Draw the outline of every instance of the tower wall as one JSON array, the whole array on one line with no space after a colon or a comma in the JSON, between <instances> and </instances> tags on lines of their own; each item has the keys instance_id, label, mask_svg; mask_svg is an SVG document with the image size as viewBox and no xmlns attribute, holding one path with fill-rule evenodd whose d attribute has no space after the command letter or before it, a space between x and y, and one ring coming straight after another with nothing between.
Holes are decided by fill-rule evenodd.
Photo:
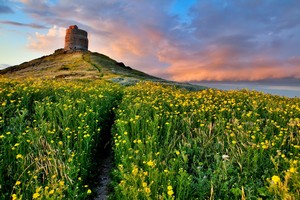
<instances>
[{"instance_id":1,"label":"tower wall","mask_svg":"<svg viewBox=\"0 0 300 200\"><path fill-rule=\"evenodd\" d=\"M78 28L75 24L74 26L70 26L66 31L65 41L65 45L64 49L67 50L88 50L88 40L87 35L88 35L86 31L79 29Z\"/></svg>"}]
</instances>

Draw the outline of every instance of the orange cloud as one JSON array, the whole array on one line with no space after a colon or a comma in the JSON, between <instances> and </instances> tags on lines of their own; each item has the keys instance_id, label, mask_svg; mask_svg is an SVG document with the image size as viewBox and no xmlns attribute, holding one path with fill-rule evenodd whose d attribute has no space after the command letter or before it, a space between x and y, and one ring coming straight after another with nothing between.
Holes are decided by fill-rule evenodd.
<instances>
[{"instance_id":1,"label":"orange cloud","mask_svg":"<svg viewBox=\"0 0 300 200\"><path fill-rule=\"evenodd\" d=\"M54 27L50 28L46 34L43 34L36 32L34 36L30 36L28 39L29 40L29 44L26 46L30 49L43 52L46 53L52 53L57 49L63 47L64 43L64 40L66 29L61 27L53 26Z\"/></svg>"},{"instance_id":2,"label":"orange cloud","mask_svg":"<svg viewBox=\"0 0 300 200\"><path fill-rule=\"evenodd\" d=\"M181 53L182 51L169 44L168 44L164 52L159 55L160 60L169 63L170 67L167 68L164 73L168 74L172 80L181 81L254 81L273 78L275 79L292 77L296 78L300 77L299 65L287 65L266 56L252 56L250 60L242 60L238 58L238 53L231 49L219 47L218 49L214 48L209 48L196 54Z\"/></svg>"}]
</instances>

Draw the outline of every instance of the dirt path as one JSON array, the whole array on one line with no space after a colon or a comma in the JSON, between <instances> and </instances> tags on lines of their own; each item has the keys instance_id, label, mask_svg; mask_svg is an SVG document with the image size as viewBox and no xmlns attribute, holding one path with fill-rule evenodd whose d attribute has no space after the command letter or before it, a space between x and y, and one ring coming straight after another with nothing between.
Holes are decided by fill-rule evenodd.
<instances>
[{"instance_id":1,"label":"dirt path","mask_svg":"<svg viewBox=\"0 0 300 200\"><path fill-rule=\"evenodd\" d=\"M100 166L100 170L98 187L96 188L97 196L93 199L96 200L107 200L108 198L109 193L109 189L108 187L111 181L110 175L113 163L112 159L113 159L112 153L111 150L105 158L104 157Z\"/></svg>"}]
</instances>

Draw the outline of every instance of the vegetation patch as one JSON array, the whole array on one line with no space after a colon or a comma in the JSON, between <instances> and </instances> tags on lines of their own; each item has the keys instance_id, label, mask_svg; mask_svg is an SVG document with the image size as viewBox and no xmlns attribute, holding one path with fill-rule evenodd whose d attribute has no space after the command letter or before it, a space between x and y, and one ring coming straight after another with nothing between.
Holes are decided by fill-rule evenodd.
<instances>
[{"instance_id":1,"label":"vegetation patch","mask_svg":"<svg viewBox=\"0 0 300 200\"><path fill-rule=\"evenodd\" d=\"M112 109L120 98L120 86L103 82L65 81L48 81L30 80L19 82L6 79L0 82L0 188L0 199L85 199L92 195L92 183L96 166L95 159L101 149L102 139L105 135L103 131L107 131L107 124L111 123Z\"/></svg>"},{"instance_id":2,"label":"vegetation patch","mask_svg":"<svg viewBox=\"0 0 300 200\"><path fill-rule=\"evenodd\" d=\"M116 118L114 136L114 147L116 168L114 172L114 188L113 199L259 199L300 199L299 151L300 147L300 98L292 99L244 90L227 92L209 89L197 92L190 92L152 83L140 83L135 86L126 88L123 100L116 112Z\"/></svg>"},{"instance_id":3,"label":"vegetation patch","mask_svg":"<svg viewBox=\"0 0 300 200\"><path fill-rule=\"evenodd\" d=\"M91 199L98 193L108 191L94 184L98 174L107 173L109 169L99 170L100 166L112 166L100 164L110 153L108 148L112 145L114 162L113 166L111 190L109 195L111 199L285 199L300 199L300 177L299 173L300 139L300 99L276 96L245 90L228 92L210 89L194 92L168 85L150 82L140 82L132 86L124 87L110 81L80 80L50 80L28 79L21 81L0 78L0 199ZM107 185L107 180L100 183Z\"/></svg>"}]
</instances>

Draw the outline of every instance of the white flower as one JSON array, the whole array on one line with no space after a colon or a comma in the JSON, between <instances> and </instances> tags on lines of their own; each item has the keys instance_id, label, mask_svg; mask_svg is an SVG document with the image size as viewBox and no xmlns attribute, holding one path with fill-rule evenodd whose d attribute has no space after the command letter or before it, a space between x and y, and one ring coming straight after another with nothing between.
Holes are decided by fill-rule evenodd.
<instances>
[{"instance_id":1,"label":"white flower","mask_svg":"<svg viewBox=\"0 0 300 200\"><path fill-rule=\"evenodd\" d=\"M229 159L229 156L227 155L222 155L222 159L225 160Z\"/></svg>"}]
</instances>

